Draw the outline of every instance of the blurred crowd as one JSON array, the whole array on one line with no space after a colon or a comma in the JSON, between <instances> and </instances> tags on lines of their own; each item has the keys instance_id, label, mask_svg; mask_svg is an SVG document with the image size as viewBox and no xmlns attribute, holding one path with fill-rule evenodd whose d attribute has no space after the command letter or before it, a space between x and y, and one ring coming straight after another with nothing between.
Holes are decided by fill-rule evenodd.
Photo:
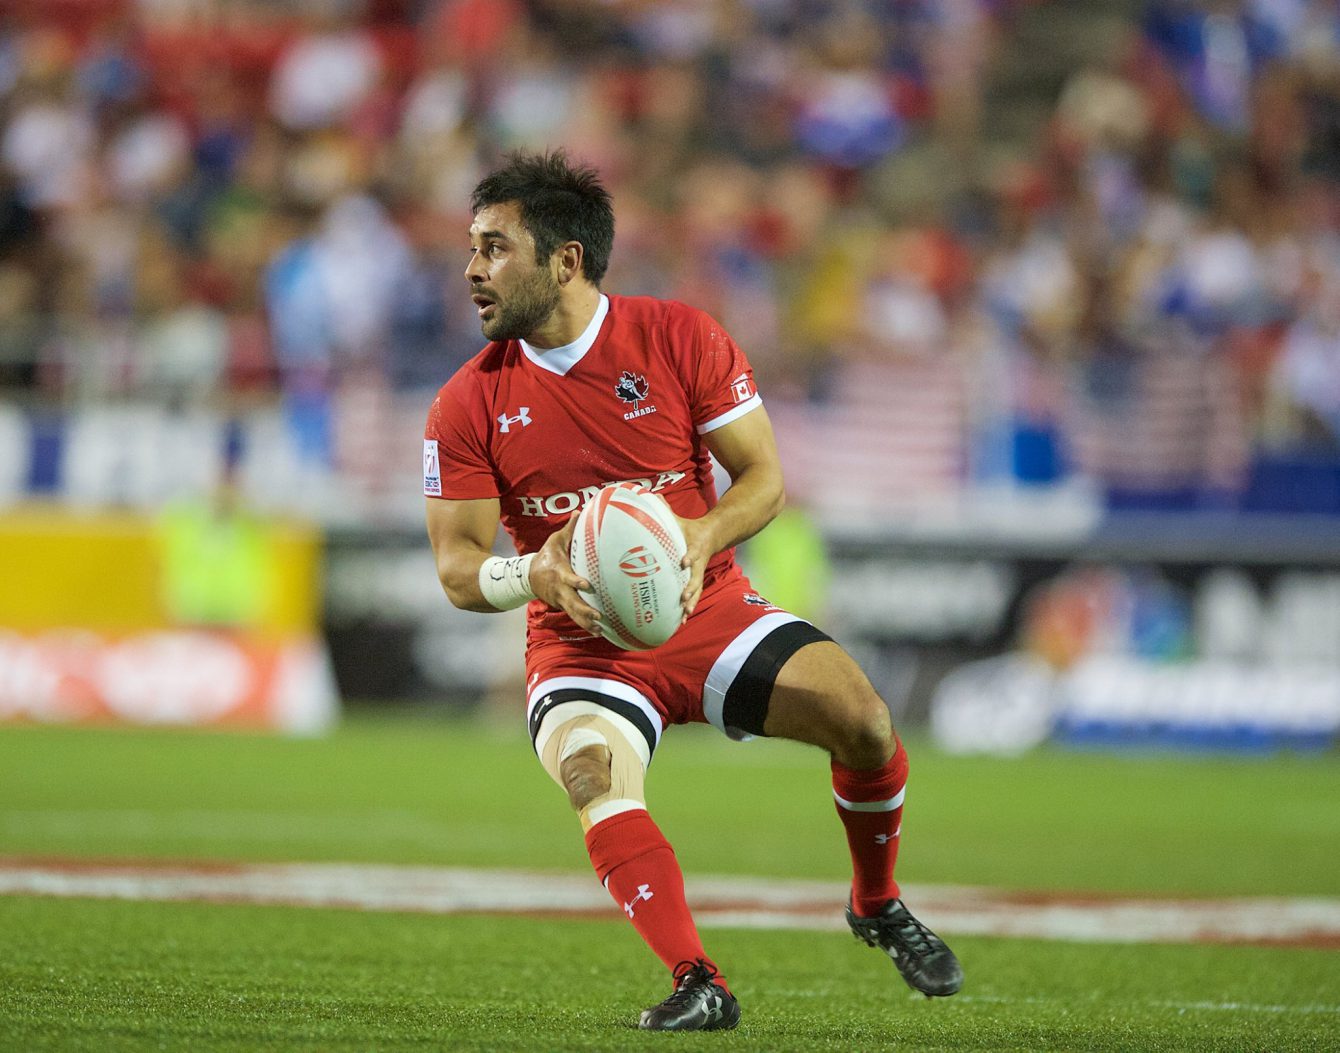
<instances>
[{"instance_id":1,"label":"blurred crowd","mask_svg":"<svg viewBox=\"0 0 1340 1053\"><path fill-rule=\"evenodd\" d=\"M855 366L935 359L961 371L982 440L1013 451L1009 472L1042 483L1076 470L1117 473L1143 450L1152 471L1170 459L1158 436L1183 426L1208 439L1187 470L1231 490L1260 451L1336 458L1340 445L1340 7L1331 0L1154 0L1146 6L1067 0L1093 12L1128 16L1102 64L1070 69L1030 138L1002 142L993 113L992 70L1034 59L1012 52L1011 26L1056 0L8 0L0 12L0 398L64 405L146 396L172 403L270 401L283 407L314 458L336 456L329 408L341 389L432 390L481 345L465 282L469 189L507 149L559 147L600 167L615 194L618 232L606 289L679 298L713 312L749 351L765 391L817 404L834 397L834 377Z\"/></svg>"}]
</instances>

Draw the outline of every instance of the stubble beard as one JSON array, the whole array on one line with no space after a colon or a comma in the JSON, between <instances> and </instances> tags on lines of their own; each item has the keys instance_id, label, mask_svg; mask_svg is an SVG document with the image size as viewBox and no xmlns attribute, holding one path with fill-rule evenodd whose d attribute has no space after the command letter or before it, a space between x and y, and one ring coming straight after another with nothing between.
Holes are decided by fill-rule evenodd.
<instances>
[{"instance_id":1,"label":"stubble beard","mask_svg":"<svg viewBox=\"0 0 1340 1053\"><path fill-rule=\"evenodd\" d=\"M481 321L481 333L490 341L503 341L525 339L541 327L550 317L560 302L560 287L549 271L541 268L508 295L506 302L495 302L493 317Z\"/></svg>"}]
</instances>

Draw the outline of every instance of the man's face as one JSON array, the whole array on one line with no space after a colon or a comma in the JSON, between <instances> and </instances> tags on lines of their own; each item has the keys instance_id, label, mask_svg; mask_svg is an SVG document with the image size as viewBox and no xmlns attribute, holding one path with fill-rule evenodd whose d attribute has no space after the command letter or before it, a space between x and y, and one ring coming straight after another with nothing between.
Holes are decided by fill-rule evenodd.
<instances>
[{"instance_id":1,"label":"man's face","mask_svg":"<svg viewBox=\"0 0 1340 1053\"><path fill-rule=\"evenodd\" d=\"M534 239L521 221L519 205L515 202L505 202L480 209L470 229L472 253L465 275L471 286L473 302L477 305L483 336L492 341L524 339L546 322L559 303L560 289L548 262L536 263Z\"/></svg>"}]
</instances>

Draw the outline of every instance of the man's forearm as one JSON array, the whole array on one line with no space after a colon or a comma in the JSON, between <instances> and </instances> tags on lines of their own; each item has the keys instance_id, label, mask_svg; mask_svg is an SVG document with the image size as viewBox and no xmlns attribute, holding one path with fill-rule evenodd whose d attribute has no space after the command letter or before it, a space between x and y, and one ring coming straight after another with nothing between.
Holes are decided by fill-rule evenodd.
<instances>
[{"instance_id":1,"label":"man's forearm","mask_svg":"<svg viewBox=\"0 0 1340 1053\"><path fill-rule=\"evenodd\" d=\"M472 549L456 549L448 558L439 560L439 577L450 602L460 609L481 613L495 613L521 606L535 596L530 586L529 573L532 556L497 557L490 552Z\"/></svg>"},{"instance_id":2,"label":"man's forearm","mask_svg":"<svg viewBox=\"0 0 1340 1053\"><path fill-rule=\"evenodd\" d=\"M761 467L747 469L732 481L732 485L721 498L718 504L702 518L702 525L710 529L715 553L739 544L760 531L780 512L785 502L784 488L780 473Z\"/></svg>"}]
</instances>

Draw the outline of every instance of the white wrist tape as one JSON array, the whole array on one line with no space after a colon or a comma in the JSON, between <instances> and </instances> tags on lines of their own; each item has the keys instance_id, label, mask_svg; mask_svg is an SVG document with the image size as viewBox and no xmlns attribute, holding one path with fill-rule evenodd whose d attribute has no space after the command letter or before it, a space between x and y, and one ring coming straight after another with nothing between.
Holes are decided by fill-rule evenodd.
<instances>
[{"instance_id":1,"label":"white wrist tape","mask_svg":"<svg viewBox=\"0 0 1340 1053\"><path fill-rule=\"evenodd\" d=\"M491 557L485 560L480 568L478 580L480 591L487 602L500 611L510 610L523 605L536 597L530 586L530 569L535 553L522 556L510 557Z\"/></svg>"}]
</instances>

